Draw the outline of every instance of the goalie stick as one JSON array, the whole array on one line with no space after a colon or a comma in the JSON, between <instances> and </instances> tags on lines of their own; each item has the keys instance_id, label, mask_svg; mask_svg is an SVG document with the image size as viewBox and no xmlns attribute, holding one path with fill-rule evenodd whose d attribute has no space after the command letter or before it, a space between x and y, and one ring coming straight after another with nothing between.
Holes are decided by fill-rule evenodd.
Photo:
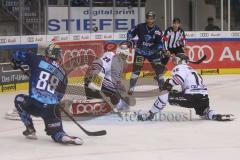
<instances>
[{"instance_id":1,"label":"goalie stick","mask_svg":"<svg viewBox=\"0 0 240 160\"><path fill-rule=\"evenodd\" d=\"M89 131L87 130L78 123L62 106L59 106L61 110L65 113L65 115L71 119L86 135L91 136L102 136L107 134L106 130L94 131ZM30 76L28 72L27 72L20 66L17 67L25 74L25 75L29 77Z\"/></svg>"}]
</instances>

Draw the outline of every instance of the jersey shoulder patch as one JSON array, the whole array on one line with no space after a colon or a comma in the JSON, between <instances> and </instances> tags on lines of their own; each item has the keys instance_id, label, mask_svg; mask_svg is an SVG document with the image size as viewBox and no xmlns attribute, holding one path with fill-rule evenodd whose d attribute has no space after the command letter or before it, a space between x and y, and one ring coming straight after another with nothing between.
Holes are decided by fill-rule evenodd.
<instances>
[{"instance_id":1,"label":"jersey shoulder patch","mask_svg":"<svg viewBox=\"0 0 240 160\"><path fill-rule=\"evenodd\" d=\"M179 72L180 68L177 66L173 68L172 72L174 73Z\"/></svg>"}]
</instances>

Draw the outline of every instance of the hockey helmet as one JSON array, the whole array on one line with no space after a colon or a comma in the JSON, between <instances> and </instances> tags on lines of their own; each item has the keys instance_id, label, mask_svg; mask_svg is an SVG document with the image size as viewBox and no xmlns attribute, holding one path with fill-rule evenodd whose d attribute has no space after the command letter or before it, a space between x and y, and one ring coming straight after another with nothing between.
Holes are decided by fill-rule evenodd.
<instances>
[{"instance_id":1,"label":"hockey helmet","mask_svg":"<svg viewBox=\"0 0 240 160\"><path fill-rule=\"evenodd\" d=\"M60 58L61 58L61 47L59 45L55 44L51 44L46 48L45 52L45 56L46 56L52 59L57 60Z\"/></svg>"},{"instance_id":2,"label":"hockey helmet","mask_svg":"<svg viewBox=\"0 0 240 160\"><path fill-rule=\"evenodd\" d=\"M153 20L156 20L156 16L155 12L151 11L149 11L145 14L145 18L148 19L150 17L152 17Z\"/></svg>"},{"instance_id":3,"label":"hockey helmet","mask_svg":"<svg viewBox=\"0 0 240 160\"><path fill-rule=\"evenodd\" d=\"M179 62L186 63L184 64L188 63L189 59L190 58L183 53L179 53L175 55L172 59L172 60L175 65L179 64Z\"/></svg>"},{"instance_id":4,"label":"hockey helmet","mask_svg":"<svg viewBox=\"0 0 240 160\"><path fill-rule=\"evenodd\" d=\"M130 53L130 49L129 48L126 44L123 44L121 45L117 48L116 53L118 55L124 60L126 60L128 57Z\"/></svg>"}]
</instances>

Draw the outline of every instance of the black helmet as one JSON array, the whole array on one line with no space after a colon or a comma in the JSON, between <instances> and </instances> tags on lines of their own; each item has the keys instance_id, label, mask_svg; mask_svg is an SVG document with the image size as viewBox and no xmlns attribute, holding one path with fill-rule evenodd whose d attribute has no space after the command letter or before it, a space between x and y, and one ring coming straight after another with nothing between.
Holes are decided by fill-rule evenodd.
<instances>
[{"instance_id":1,"label":"black helmet","mask_svg":"<svg viewBox=\"0 0 240 160\"><path fill-rule=\"evenodd\" d=\"M156 14L152 11L148 11L145 15L146 20L148 17L153 17L154 21L156 18Z\"/></svg>"},{"instance_id":2,"label":"black helmet","mask_svg":"<svg viewBox=\"0 0 240 160\"><path fill-rule=\"evenodd\" d=\"M188 62L189 58L189 57L183 53L180 53L176 54L176 57L180 58L182 60L187 60Z\"/></svg>"}]
</instances>

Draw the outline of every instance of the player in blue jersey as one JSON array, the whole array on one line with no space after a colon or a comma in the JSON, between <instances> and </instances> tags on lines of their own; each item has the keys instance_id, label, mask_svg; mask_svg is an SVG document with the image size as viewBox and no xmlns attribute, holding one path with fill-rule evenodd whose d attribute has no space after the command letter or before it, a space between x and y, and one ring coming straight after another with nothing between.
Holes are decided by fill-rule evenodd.
<instances>
[{"instance_id":1,"label":"player in blue jersey","mask_svg":"<svg viewBox=\"0 0 240 160\"><path fill-rule=\"evenodd\" d=\"M36 132L31 116L31 115L42 118L45 124L45 130L47 135L51 136L54 141L65 144L75 144L80 145L84 142L80 138L67 135L63 129L60 111L58 106L61 99L63 98L66 88L68 82L66 73L61 64L61 50L60 46L55 44L50 44L47 48L44 56L38 55L31 53L19 51L12 55L12 63L14 68L18 68L22 65L28 65L30 69L29 86L29 95L20 94L15 97L15 106L17 110L22 121L26 127L26 129L23 133L23 135L30 139L37 139Z\"/></svg>"},{"instance_id":2,"label":"player in blue jersey","mask_svg":"<svg viewBox=\"0 0 240 160\"><path fill-rule=\"evenodd\" d=\"M136 36L138 36L138 39L134 58L132 74L130 81L129 94L132 94L142 67L143 67L144 62L146 58L150 63L156 74L156 79L158 83L160 90L164 82L163 73L165 69L165 67L162 63L161 61L164 55L162 51L163 51L162 31L160 29L155 23L156 17L155 13L150 11L146 13L146 22L144 23L139 24L132 29L128 31L127 36L127 40L131 40Z\"/></svg>"}]
</instances>

